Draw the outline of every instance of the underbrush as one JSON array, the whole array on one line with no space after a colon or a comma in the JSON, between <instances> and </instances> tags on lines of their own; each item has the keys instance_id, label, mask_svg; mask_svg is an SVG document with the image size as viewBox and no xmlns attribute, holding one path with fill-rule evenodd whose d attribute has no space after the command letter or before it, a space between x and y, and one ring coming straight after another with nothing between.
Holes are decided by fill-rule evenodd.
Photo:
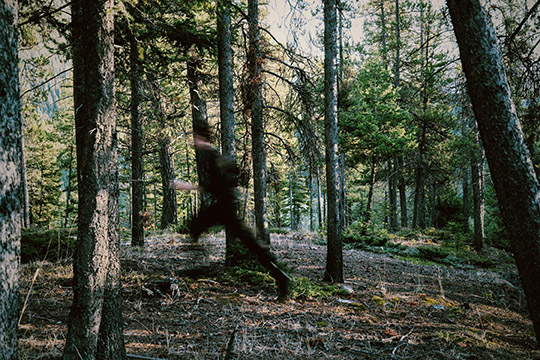
<instances>
[{"instance_id":1,"label":"underbrush","mask_svg":"<svg viewBox=\"0 0 540 360\"><path fill-rule=\"evenodd\" d=\"M21 262L26 263L32 261L48 260L54 262L62 260L71 259L74 251L77 235L77 230L73 228L68 228L64 229L43 230L29 229L23 229L21 240Z\"/></svg>"},{"instance_id":2,"label":"underbrush","mask_svg":"<svg viewBox=\"0 0 540 360\"><path fill-rule=\"evenodd\" d=\"M449 223L444 230L427 229L423 232L390 233L385 230L378 231L370 234L365 234L352 227L343 232L342 238L345 248L358 249L381 254L390 254L406 260L424 263L435 263L462 268L476 267L489 269L493 269L500 263L500 259L496 258L494 254L480 253L472 251L470 245L470 236L459 224ZM511 263L511 257L506 256L502 261ZM408 242L410 245L403 244Z\"/></svg>"}]
</instances>

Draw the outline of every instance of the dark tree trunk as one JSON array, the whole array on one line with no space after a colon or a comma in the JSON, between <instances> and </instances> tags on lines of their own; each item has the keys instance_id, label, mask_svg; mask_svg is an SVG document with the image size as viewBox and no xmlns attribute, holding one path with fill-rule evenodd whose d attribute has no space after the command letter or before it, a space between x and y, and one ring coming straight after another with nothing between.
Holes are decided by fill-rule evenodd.
<instances>
[{"instance_id":1,"label":"dark tree trunk","mask_svg":"<svg viewBox=\"0 0 540 360\"><path fill-rule=\"evenodd\" d=\"M132 228L132 233L131 246L144 246L144 234L143 217L144 205L143 200L144 183L142 145L142 122L140 110L141 94L140 95L141 88L142 68L139 56L139 46L135 37L131 34L130 45L130 56L131 72L130 76L131 88L131 163L132 170L131 183L131 194L132 214L131 218Z\"/></svg>"},{"instance_id":2,"label":"dark tree trunk","mask_svg":"<svg viewBox=\"0 0 540 360\"><path fill-rule=\"evenodd\" d=\"M73 264L74 275L73 284L74 298L68 321L68 330L64 352L64 359L125 359L125 352L122 330L120 283L118 206L118 166L116 122L114 103L114 84L113 1L88 1L72 3L73 49L73 71L78 180L79 186L78 241Z\"/></svg>"},{"instance_id":3,"label":"dark tree trunk","mask_svg":"<svg viewBox=\"0 0 540 360\"><path fill-rule=\"evenodd\" d=\"M401 220L400 218L401 227L408 228L408 221L407 198L405 181L403 177L403 162L401 157L397 157L397 164L398 184L400 200L400 214Z\"/></svg>"},{"instance_id":4,"label":"dark tree trunk","mask_svg":"<svg viewBox=\"0 0 540 360\"><path fill-rule=\"evenodd\" d=\"M415 181L415 194L414 201L413 222L412 226L415 230L417 228L424 229L425 227L425 177L424 150L426 130L426 126L420 118L421 121L418 138L418 148Z\"/></svg>"},{"instance_id":5,"label":"dark tree trunk","mask_svg":"<svg viewBox=\"0 0 540 360\"><path fill-rule=\"evenodd\" d=\"M177 224L177 203L176 190L169 187L170 181L175 178L174 163L172 154L171 141L167 131L168 126L160 93L159 85L153 74L149 72L147 75L153 91L152 98L153 105L157 112L157 116L159 120L160 129L159 148L159 155L161 179L163 195L163 202L160 227L163 229Z\"/></svg>"},{"instance_id":6,"label":"dark tree trunk","mask_svg":"<svg viewBox=\"0 0 540 360\"><path fill-rule=\"evenodd\" d=\"M202 91L200 85L200 76L199 69L200 65L197 59L190 59L187 63L187 76L190 92L192 116L192 124L194 129L199 127L208 125L206 102L202 95ZM208 152L205 151L195 150L197 169L197 173L200 185L206 187L210 184L209 173L209 167ZM200 192L201 210L203 210L209 207L212 201L210 194L205 192Z\"/></svg>"},{"instance_id":7,"label":"dark tree trunk","mask_svg":"<svg viewBox=\"0 0 540 360\"><path fill-rule=\"evenodd\" d=\"M467 80L468 91L488 162L504 222L509 234L514 255L527 300L529 310L536 334L537 341L540 342L540 287L538 283L540 276L540 186L534 170L512 99L504 68L501 52L493 26L478 0L447 0L454 29L458 43L463 67Z\"/></svg>"},{"instance_id":8,"label":"dark tree trunk","mask_svg":"<svg viewBox=\"0 0 540 360\"><path fill-rule=\"evenodd\" d=\"M233 66L232 38L231 25L230 0L217 1L217 31L218 53L219 90L220 106L221 128L221 134L222 154L228 156L236 162L236 149L235 128L234 105ZM227 265L231 265L228 259L236 259L239 255L239 246L240 242L226 229L226 259Z\"/></svg>"},{"instance_id":9,"label":"dark tree trunk","mask_svg":"<svg viewBox=\"0 0 540 360\"><path fill-rule=\"evenodd\" d=\"M366 203L365 218L365 226L368 227L371 220L372 212L372 207L374 187L376 174L376 161L375 157L372 157L370 173L369 187L367 199Z\"/></svg>"},{"instance_id":10,"label":"dark tree trunk","mask_svg":"<svg viewBox=\"0 0 540 360\"><path fill-rule=\"evenodd\" d=\"M343 282L343 261L341 236L340 201L340 186L339 167L337 109L337 74L337 0L324 0L324 40L325 58L324 62L325 106L326 173L327 185L327 255L324 279L331 282Z\"/></svg>"},{"instance_id":11,"label":"dark tree trunk","mask_svg":"<svg viewBox=\"0 0 540 360\"><path fill-rule=\"evenodd\" d=\"M17 325L19 308L18 303L18 279L20 248L21 230L24 214L24 205L21 200L23 195L22 156L22 123L18 67L17 28L16 28L18 12L16 1L3 1L0 5L0 48L3 52L0 56L0 200L0 283L2 287L0 294L0 358L7 360L16 360L18 356Z\"/></svg>"},{"instance_id":12,"label":"dark tree trunk","mask_svg":"<svg viewBox=\"0 0 540 360\"><path fill-rule=\"evenodd\" d=\"M471 163L471 179L473 194L473 204L474 236L473 245L476 251L482 250L485 236L484 227L484 165L484 154L481 142L480 141L477 127L473 119L472 122L473 139L476 146L473 151L470 161Z\"/></svg>"},{"instance_id":13,"label":"dark tree trunk","mask_svg":"<svg viewBox=\"0 0 540 360\"><path fill-rule=\"evenodd\" d=\"M264 138L263 115L262 86L262 79L260 45L258 10L258 0L248 0L249 44L248 64L250 83L250 91L252 143L253 161L254 192L255 214L255 220L257 232L257 237L264 243L269 244L270 242L266 208L266 185L267 171Z\"/></svg>"},{"instance_id":14,"label":"dark tree trunk","mask_svg":"<svg viewBox=\"0 0 540 360\"><path fill-rule=\"evenodd\" d=\"M389 211L389 226L391 230L397 230L398 226L397 207L397 169L396 162L394 158L387 160L388 168L388 189Z\"/></svg>"}]
</instances>

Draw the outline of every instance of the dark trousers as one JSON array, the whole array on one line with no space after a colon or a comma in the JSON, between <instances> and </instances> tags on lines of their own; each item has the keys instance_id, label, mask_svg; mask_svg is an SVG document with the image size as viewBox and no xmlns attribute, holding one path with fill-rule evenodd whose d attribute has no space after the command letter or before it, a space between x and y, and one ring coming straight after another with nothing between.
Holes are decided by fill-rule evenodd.
<instances>
[{"instance_id":1,"label":"dark trousers","mask_svg":"<svg viewBox=\"0 0 540 360\"><path fill-rule=\"evenodd\" d=\"M289 279L285 273L276 265L276 257L270 250L268 245L261 243L256 237L252 230L238 217L236 205L232 202L218 202L213 203L207 208L199 212L198 216L193 219L190 225L190 234L195 240L206 230L211 226L220 224L226 227L233 235L239 239L246 248L256 255L261 264L269 270L271 275L275 278L281 292L288 291L287 287Z\"/></svg>"}]
</instances>

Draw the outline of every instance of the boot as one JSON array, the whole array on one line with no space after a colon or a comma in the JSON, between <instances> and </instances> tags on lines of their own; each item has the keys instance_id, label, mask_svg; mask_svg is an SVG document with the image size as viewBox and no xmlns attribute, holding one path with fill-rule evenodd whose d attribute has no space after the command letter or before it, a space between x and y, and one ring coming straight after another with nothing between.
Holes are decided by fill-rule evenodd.
<instances>
[{"instance_id":1,"label":"boot","mask_svg":"<svg viewBox=\"0 0 540 360\"><path fill-rule=\"evenodd\" d=\"M273 262L271 262L271 272L277 283L279 292L278 301L284 301L290 299L291 293L291 287L292 279L281 269Z\"/></svg>"}]
</instances>

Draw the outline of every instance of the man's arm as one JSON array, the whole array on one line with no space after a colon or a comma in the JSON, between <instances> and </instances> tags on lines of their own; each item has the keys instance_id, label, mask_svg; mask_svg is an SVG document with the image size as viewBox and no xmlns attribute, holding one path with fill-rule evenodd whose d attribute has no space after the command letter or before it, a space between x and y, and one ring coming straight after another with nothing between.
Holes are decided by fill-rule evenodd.
<instances>
[{"instance_id":1,"label":"man's arm","mask_svg":"<svg viewBox=\"0 0 540 360\"><path fill-rule=\"evenodd\" d=\"M180 180L175 179L170 181L170 188L187 191L201 191L205 190L202 187L196 186L187 182Z\"/></svg>"}]
</instances>

